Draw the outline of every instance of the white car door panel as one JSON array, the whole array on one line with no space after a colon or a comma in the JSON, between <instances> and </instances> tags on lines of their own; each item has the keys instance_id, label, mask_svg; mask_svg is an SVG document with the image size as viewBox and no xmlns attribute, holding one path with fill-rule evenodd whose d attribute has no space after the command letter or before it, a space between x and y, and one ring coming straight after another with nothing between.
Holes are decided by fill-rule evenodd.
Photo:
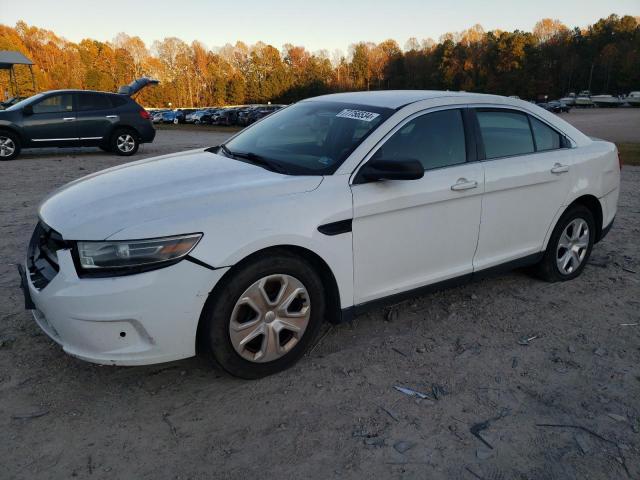
<instances>
[{"instance_id":1,"label":"white car door panel","mask_svg":"<svg viewBox=\"0 0 640 480\"><path fill-rule=\"evenodd\" d=\"M388 180L352 185L353 200L354 303L358 304L470 273L478 238L482 195L484 187L483 165L475 160L475 147L469 134L465 135L466 115L460 107L416 114L393 130L369 160L397 161L404 159L418 160L425 170L423 177L417 180Z\"/></svg>"},{"instance_id":2,"label":"white car door panel","mask_svg":"<svg viewBox=\"0 0 640 480\"><path fill-rule=\"evenodd\" d=\"M474 270L480 270L542 251L546 235L559 210L566 202L570 189L572 173L571 169L573 153L570 148L560 148L552 150L536 152L484 161L485 185L482 207L482 215L477 252L474 259Z\"/></svg>"},{"instance_id":3,"label":"white car door panel","mask_svg":"<svg viewBox=\"0 0 640 480\"><path fill-rule=\"evenodd\" d=\"M423 179L412 181L386 181L353 186L354 212L353 233L355 304L361 303L466 274L472 272L472 261L478 238L483 181L482 164L475 162L426 172ZM452 189L460 179L477 183L476 187L457 191Z\"/></svg>"}]
</instances>

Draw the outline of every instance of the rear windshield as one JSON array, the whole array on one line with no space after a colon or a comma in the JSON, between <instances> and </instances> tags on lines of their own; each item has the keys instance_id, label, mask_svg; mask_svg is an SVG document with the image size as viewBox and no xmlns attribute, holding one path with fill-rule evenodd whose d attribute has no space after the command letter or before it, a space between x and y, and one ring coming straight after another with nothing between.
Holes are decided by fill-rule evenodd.
<instances>
[{"instance_id":1,"label":"rear windshield","mask_svg":"<svg viewBox=\"0 0 640 480\"><path fill-rule=\"evenodd\" d=\"M224 145L232 152L256 155L277 162L288 174L309 175L332 174L348 156L362 141L395 111L391 109L354 104L320 101L306 101L281 109L242 132Z\"/></svg>"}]
</instances>

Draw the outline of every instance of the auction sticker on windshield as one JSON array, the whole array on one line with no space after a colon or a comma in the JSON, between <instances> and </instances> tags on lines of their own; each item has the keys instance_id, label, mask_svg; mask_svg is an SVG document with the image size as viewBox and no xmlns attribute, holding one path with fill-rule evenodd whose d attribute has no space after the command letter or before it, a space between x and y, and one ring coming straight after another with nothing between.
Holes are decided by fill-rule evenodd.
<instances>
[{"instance_id":1,"label":"auction sticker on windshield","mask_svg":"<svg viewBox=\"0 0 640 480\"><path fill-rule=\"evenodd\" d=\"M346 118L363 121L370 122L380 115L380 114L366 111L348 109L344 109L335 116L337 117Z\"/></svg>"}]
</instances>

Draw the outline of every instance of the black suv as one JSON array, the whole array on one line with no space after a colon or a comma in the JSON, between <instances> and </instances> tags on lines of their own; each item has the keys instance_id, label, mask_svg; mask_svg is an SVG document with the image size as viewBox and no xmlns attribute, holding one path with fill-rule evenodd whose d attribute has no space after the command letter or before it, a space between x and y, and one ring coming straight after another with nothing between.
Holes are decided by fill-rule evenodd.
<instances>
[{"instance_id":1,"label":"black suv","mask_svg":"<svg viewBox=\"0 0 640 480\"><path fill-rule=\"evenodd\" d=\"M130 97L146 85L157 81L141 82L137 81L126 87L121 87L119 94L105 92L74 90L59 90L40 93L19 102L0 112L0 160L10 160L16 157L22 148L52 147L97 146L104 150L127 156L135 154L140 144L154 141L155 133L150 114Z\"/></svg>"}]
</instances>

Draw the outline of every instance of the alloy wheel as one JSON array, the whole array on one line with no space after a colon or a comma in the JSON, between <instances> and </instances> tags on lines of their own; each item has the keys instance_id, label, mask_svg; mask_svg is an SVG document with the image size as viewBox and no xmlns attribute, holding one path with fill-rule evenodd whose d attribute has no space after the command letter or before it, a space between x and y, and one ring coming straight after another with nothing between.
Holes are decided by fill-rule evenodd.
<instances>
[{"instance_id":1,"label":"alloy wheel","mask_svg":"<svg viewBox=\"0 0 640 480\"><path fill-rule=\"evenodd\" d=\"M128 153L132 151L135 147L135 141L131 134L125 133L118 136L116 143L117 147L120 151L124 153Z\"/></svg>"},{"instance_id":2,"label":"alloy wheel","mask_svg":"<svg viewBox=\"0 0 640 480\"><path fill-rule=\"evenodd\" d=\"M556 251L556 261L558 269L562 275L569 275L577 270L585 259L589 246L590 234L587 222L581 218L574 218L565 228L559 239Z\"/></svg>"},{"instance_id":3,"label":"alloy wheel","mask_svg":"<svg viewBox=\"0 0 640 480\"><path fill-rule=\"evenodd\" d=\"M10 157L15 151L16 146L14 142L11 138L4 136L0 136L0 157Z\"/></svg>"},{"instance_id":4,"label":"alloy wheel","mask_svg":"<svg viewBox=\"0 0 640 480\"><path fill-rule=\"evenodd\" d=\"M282 357L292 350L302 337L309 323L311 310L309 295L304 285L297 278L283 274L274 274L266 276L255 282L242 294L236 303L232 312L229 325L229 333L232 346L241 357L249 361L261 363L274 361Z\"/></svg>"}]
</instances>

